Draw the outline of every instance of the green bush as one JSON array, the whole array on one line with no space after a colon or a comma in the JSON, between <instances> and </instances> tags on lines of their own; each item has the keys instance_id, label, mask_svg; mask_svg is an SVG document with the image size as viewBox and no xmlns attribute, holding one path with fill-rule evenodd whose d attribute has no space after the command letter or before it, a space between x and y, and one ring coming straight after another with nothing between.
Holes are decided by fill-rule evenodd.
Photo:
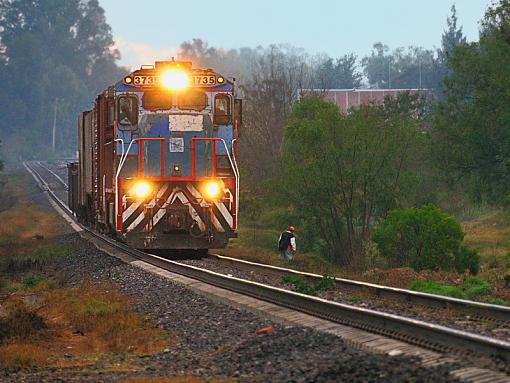
<instances>
[{"instance_id":1,"label":"green bush","mask_svg":"<svg viewBox=\"0 0 510 383\"><path fill-rule=\"evenodd\" d=\"M473 273L478 272L479 264L479 256L477 252L460 247L464 236L459 222L453 217L431 204L412 209L398 209L390 211L387 216L374 231L373 238L379 249L381 255L387 259L390 265L398 267L408 266L418 271L423 270L450 270L455 269L460 272L468 269Z\"/></svg>"},{"instance_id":2,"label":"green bush","mask_svg":"<svg viewBox=\"0 0 510 383\"><path fill-rule=\"evenodd\" d=\"M469 249L465 247L461 247L459 251L454 258L454 267L457 272L462 273L467 270L474 275L478 274L480 267L480 255L478 251L474 249Z\"/></svg>"}]
</instances>

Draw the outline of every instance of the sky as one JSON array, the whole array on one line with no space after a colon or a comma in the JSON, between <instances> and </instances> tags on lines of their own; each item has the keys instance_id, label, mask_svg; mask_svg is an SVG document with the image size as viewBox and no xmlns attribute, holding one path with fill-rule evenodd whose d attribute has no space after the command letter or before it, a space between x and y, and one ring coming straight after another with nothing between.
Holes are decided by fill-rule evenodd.
<instances>
[{"instance_id":1,"label":"sky","mask_svg":"<svg viewBox=\"0 0 510 383\"><path fill-rule=\"evenodd\" d=\"M99 0L106 13L107 21L112 28L116 45L123 56L119 64L132 68L158 60L167 59L175 55L181 42L197 38L207 41L211 46L227 48L266 46L273 44L290 44L304 49L311 54L324 53L332 57L340 57L347 53L355 53L360 58L370 53L373 43L381 41L392 49L399 47L420 46L430 49L440 47L441 35L446 26L446 18L450 14L451 0L255 0L217 0L213 1L197 0L136 0ZM491 0L456 0L458 21L469 41L478 40L479 22Z\"/></svg>"}]
</instances>

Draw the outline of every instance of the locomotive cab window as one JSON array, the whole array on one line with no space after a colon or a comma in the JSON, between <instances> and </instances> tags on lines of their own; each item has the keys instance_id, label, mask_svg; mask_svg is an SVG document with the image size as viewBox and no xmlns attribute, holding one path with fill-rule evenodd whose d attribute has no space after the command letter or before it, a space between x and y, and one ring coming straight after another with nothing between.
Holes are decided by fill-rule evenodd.
<instances>
[{"instance_id":1,"label":"locomotive cab window","mask_svg":"<svg viewBox=\"0 0 510 383\"><path fill-rule=\"evenodd\" d=\"M144 109L149 110L166 110L171 109L173 105L172 100L172 95L167 92L146 91L142 97L142 105Z\"/></svg>"},{"instance_id":2,"label":"locomotive cab window","mask_svg":"<svg viewBox=\"0 0 510 383\"><path fill-rule=\"evenodd\" d=\"M202 90L192 90L178 96L178 105L179 109L185 110L189 110L202 111L207 107L208 103L206 92Z\"/></svg>"},{"instance_id":3,"label":"locomotive cab window","mask_svg":"<svg viewBox=\"0 0 510 383\"><path fill-rule=\"evenodd\" d=\"M118 100L117 117L118 123L126 127L132 127L138 123L138 99L133 96L121 96Z\"/></svg>"},{"instance_id":4,"label":"locomotive cab window","mask_svg":"<svg viewBox=\"0 0 510 383\"><path fill-rule=\"evenodd\" d=\"M230 96L222 94L215 95L214 106L214 124L219 125L225 125L230 123L231 119L231 107Z\"/></svg>"}]
</instances>

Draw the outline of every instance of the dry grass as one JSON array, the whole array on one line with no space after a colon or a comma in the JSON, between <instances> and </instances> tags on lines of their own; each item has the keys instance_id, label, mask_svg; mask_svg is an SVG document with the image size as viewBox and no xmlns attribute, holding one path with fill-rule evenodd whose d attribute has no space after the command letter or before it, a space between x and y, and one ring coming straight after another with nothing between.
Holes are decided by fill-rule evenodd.
<instances>
[{"instance_id":1,"label":"dry grass","mask_svg":"<svg viewBox=\"0 0 510 383\"><path fill-rule=\"evenodd\" d=\"M104 287L94 287L87 284L75 289L58 288L58 284L34 271L47 269L42 267L51 264L54 258L68 253L71 249L65 246L55 246L54 238L58 233L56 212L42 210L30 205L32 187L28 186L26 177L14 177L8 186L11 193L16 193L16 203L0 213L0 285L0 303L3 313L0 319L0 367L58 366L58 367L90 364L104 358L129 363L130 356L148 354L162 350L171 344L165 331L134 311L131 298L119 293L114 286ZM65 358L64 354L72 354L73 358Z\"/></svg>"},{"instance_id":2,"label":"dry grass","mask_svg":"<svg viewBox=\"0 0 510 383\"><path fill-rule=\"evenodd\" d=\"M148 354L163 350L169 343L163 331L135 312L131 306L132 300L127 296L119 293L112 287L95 287L85 284L77 289L61 289L50 291L47 295L44 306L40 311L42 315L55 325L71 330L73 334L83 334L80 347L88 351L99 352L124 351L134 354Z\"/></svg>"},{"instance_id":3,"label":"dry grass","mask_svg":"<svg viewBox=\"0 0 510 383\"><path fill-rule=\"evenodd\" d=\"M501 256L506 255L510 250L510 217L502 211L496 211L485 215L477 219L471 220L463 223L463 229L466 233L465 240L465 244L472 248L478 249L484 258Z\"/></svg>"},{"instance_id":4,"label":"dry grass","mask_svg":"<svg viewBox=\"0 0 510 383\"><path fill-rule=\"evenodd\" d=\"M463 229L465 233L465 244L470 247L479 250L481 257L481 269L480 276L490 282L493 287L492 292L492 297L498 298L510 302L510 288L504 288L505 284L504 280L505 276L510 275L510 218L509 214L498 210L482 215L482 216L463 223Z\"/></svg>"},{"instance_id":5,"label":"dry grass","mask_svg":"<svg viewBox=\"0 0 510 383\"><path fill-rule=\"evenodd\" d=\"M91 364L106 354L114 356L122 354L122 360L129 356L149 354L160 351L172 344L164 331L134 311L132 307L132 300L127 296L119 293L111 287L93 287L87 284L75 289L44 289L45 284L41 284L30 290L22 290L10 295L6 301L2 302L2 307L9 312L8 317L0 319L0 365L4 367L25 367L36 365L60 367ZM71 359L63 357L67 352L76 356Z\"/></svg>"},{"instance_id":6,"label":"dry grass","mask_svg":"<svg viewBox=\"0 0 510 383\"><path fill-rule=\"evenodd\" d=\"M21 368L25 367L29 367L46 364L48 360L48 356L47 349L44 347L32 344L16 343L14 344L8 344L0 347L0 366L13 367L17 367Z\"/></svg>"},{"instance_id":7,"label":"dry grass","mask_svg":"<svg viewBox=\"0 0 510 383\"><path fill-rule=\"evenodd\" d=\"M29 185L29 176L24 176L8 177L8 181L5 192L16 196L15 202L5 210L0 211L0 242L0 256L10 256L27 255L33 252L54 245L52 240L56 233L57 228L55 224L57 217L56 211L44 211L31 204L33 188Z\"/></svg>"},{"instance_id":8,"label":"dry grass","mask_svg":"<svg viewBox=\"0 0 510 383\"><path fill-rule=\"evenodd\" d=\"M129 378L120 382L121 383L232 383L236 380L232 378L216 378L205 380L197 377L189 376L180 376L178 377L143 377Z\"/></svg>"}]
</instances>

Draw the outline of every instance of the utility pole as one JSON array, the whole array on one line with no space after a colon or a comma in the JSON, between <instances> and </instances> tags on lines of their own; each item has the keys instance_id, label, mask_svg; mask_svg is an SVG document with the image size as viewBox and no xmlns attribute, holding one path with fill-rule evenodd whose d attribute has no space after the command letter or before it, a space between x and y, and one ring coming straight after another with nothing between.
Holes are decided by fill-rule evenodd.
<instances>
[{"instance_id":1,"label":"utility pole","mask_svg":"<svg viewBox=\"0 0 510 383\"><path fill-rule=\"evenodd\" d=\"M422 89L422 68L421 57L419 57L419 89Z\"/></svg>"},{"instance_id":2,"label":"utility pole","mask_svg":"<svg viewBox=\"0 0 510 383\"><path fill-rule=\"evenodd\" d=\"M56 135L56 131L57 113L58 99L59 98L55 97L54 102L54 114L52 132L52 152L55 153Z\"/></svg>"},{"instance_id":3,"label":"utility pole","mask_svg":"<svg viewBox=\"0 0 510 383\"><path fill-rule=\"evenodd\" d=\"M391 89L391 56L388 61L388 89Z\"/></svg>"}]
</instances>

